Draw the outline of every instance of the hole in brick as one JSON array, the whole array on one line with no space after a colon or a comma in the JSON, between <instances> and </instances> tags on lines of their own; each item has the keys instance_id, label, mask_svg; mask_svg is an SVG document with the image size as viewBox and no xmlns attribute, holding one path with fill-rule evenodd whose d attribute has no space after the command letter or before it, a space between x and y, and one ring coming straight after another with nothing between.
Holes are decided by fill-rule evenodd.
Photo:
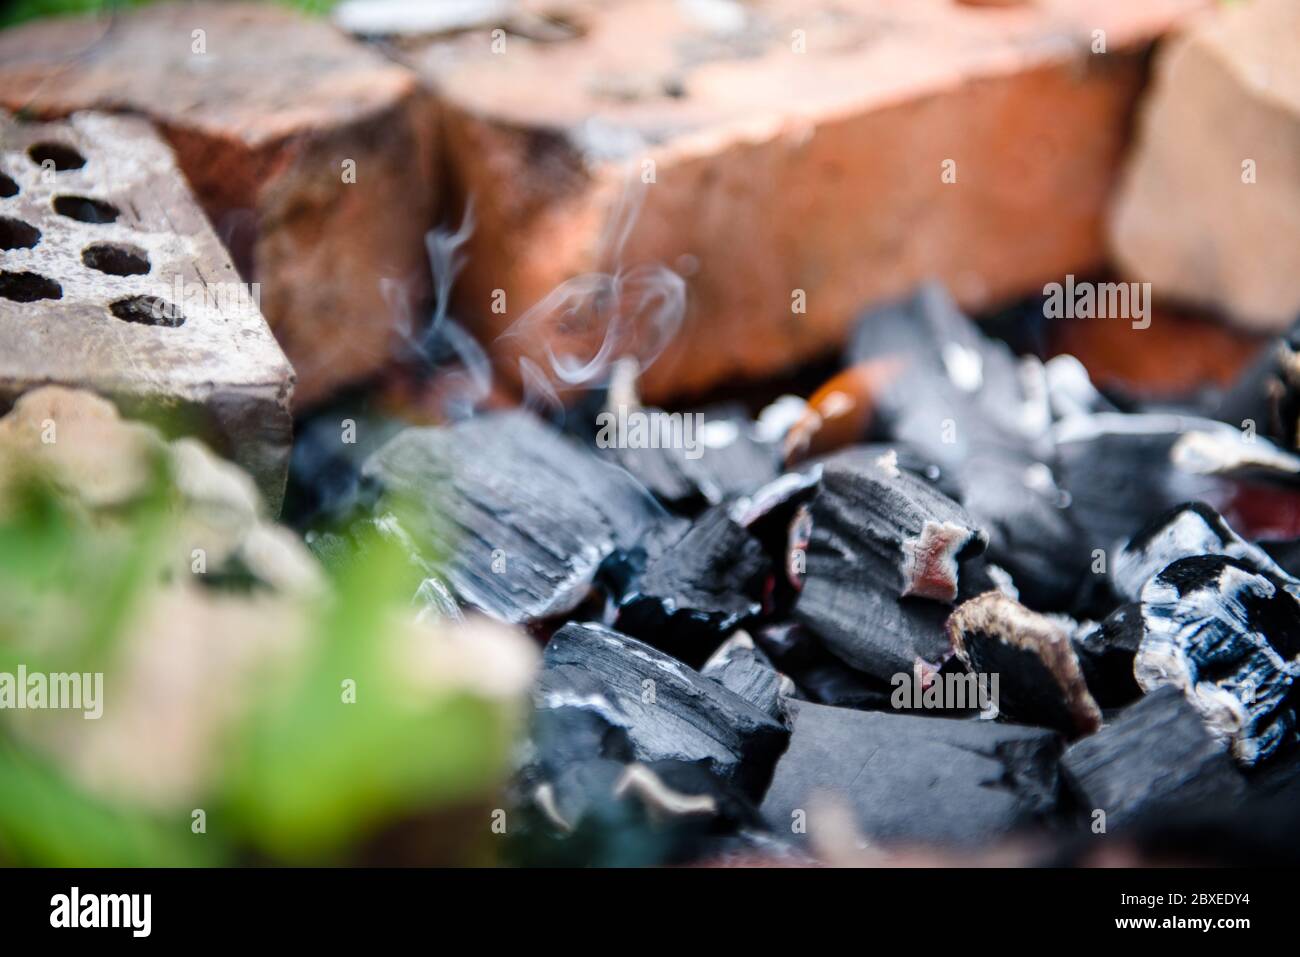
<instances>
[{"instance_id":1,"label":"hole in brick","mask_svg":"<svg viewBox=\"0 0 1300 957\"><path fill-rule=\"evenodd\" d=\"M0 272L0 297L19 302L32 302L45 299L59 299L63 296L61 287L57 282L35 273L27 272L7 272Z\"/></svg>"},{"instance_id":2,"label":"hole in brick","mask_svg":"<svg viewBox=\"0 0 1300 957\"><path fill-rule=\"evenodd\" d=\"M185 319L179 308L159 297L145 295L130 297L113 302L110 306L110 310L115 317L124 321L153 326L178 327L184 323Z\"/></svg>"},{"instance_id":3,"label":"hole in brick","mask_svg":"<svg viewBox=\"0 0 1300 957\"><path fill-rule=\"evenodd\" d=\"M16 182L13 178L0 171L0 198L8 198L18 194L19 188Z\"/></svg>"},{"instance_id":4,"label":"hole in brick","mask_svg":"<svg viewBox=\"0 0 1300 957\"><path fill-rule=\"evenodd\" d=\"M0 249L10 250L15 249L32 248L38 243L41 237L41 233L39 229L21 220L9 217L0 217Z\"/></svg>"},{"instance_id":5,"label":"hole in brick","mask_svg":"<svg viewBox=\"0 0 1300 957\"><path fill-rule=\"evenodd\" d=\"M28 149L28 156L39 165L52 162L56 171L65 171L78 169L84 166L86 161L84 156L76 149L65 144L54 142L44 142L35 144Z\"/></svg>"},{"instance_id":6,"label":"hole in brick","mask_svg":"<svg viewBox=\"0 0 1300 957\"><path fill-rule=\"evenodd\" d=\"M86 223L95 224L103 224L115 222L119 213L117 207L105 201L79 196L64 195L53 198L53 209L61 215Z\"/></svg>"},{"instance_id":7,"label":"hole in brick","mask_svg":"<svg viewBox=\"0 0 1300 957\"><path fill-rule=\"evenodd\" d=\"M97 243L86 247L82 253L82 260L86 266L111 275L126 276L147 274L150 270L151 264L145 251L136 247L124 244L108 243Z\"/></svg>"}]
</instances>

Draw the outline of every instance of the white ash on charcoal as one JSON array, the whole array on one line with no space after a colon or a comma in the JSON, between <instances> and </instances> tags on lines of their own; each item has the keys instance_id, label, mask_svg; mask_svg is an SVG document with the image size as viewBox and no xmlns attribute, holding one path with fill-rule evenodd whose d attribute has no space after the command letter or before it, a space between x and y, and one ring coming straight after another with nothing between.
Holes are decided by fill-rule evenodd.
<instances>
[{"instance_id":1,"label":"white ash on charcoal","mask_svg":"<svg viewBox=\"0 0 1300 957\"><path fill-rule=\"evenodd\" d=\"M1214 736L1230 743L1233 757L1246 767L1268 760L1293 746L1300 734L1297 709L1300 699L1296 683L1300 673L1300 585L1259 572L1242 560L1220 556L1201 556L1177 560L1150 580L1142 591L1141 611L1144 634L1133 666L1140 687L1149 692L1168 684L1184 692Z\"/></svg>"},{"instance_id":2,"label":"white ash on charcoal","mask_svg":"<svg viewBox=\"0 0 1300 957\"><path fill-rule=\"evenodd\" d=\"M627 581L621 591L616 624L622 630L697 664L729 633L763 612L763 596L771 576L771 563L757 540L731 519L725 506L714 506L690 523L674 526L674 531L648 539L643 567L637 569L635 560L628 563Z\"/></svg>"},{"instance_id":3,"label":"white ash on charcoal","mask_svg":"<svg viewBox=\"0 0 1300 957\"><path fill-rule=\"evenodd\" d=\"M602 563L615 551L636 547L663 519L662 509L629 475L600 459L526 412L489 413L451 426L405 429L367 460L362 476L383 489L379 517L410 546L413 560L432 574L435 568L461 602L509 623L528 623L570 612L586 599Z\"/></svg>"},{"instance_id":4,"label":"white ash on charcoal","mask_svg":"<svg viewBox=\"0 0 1300 957\"><path fill-rule=\"evenodd\" d=\"M812 529L807 552L805 581L795 608L795 617L818 634L833 653L855 668L888 681L897 672L910 672L918 659L938 663L949 651L942 628L949 606L958 593L961 566L984 551L988 538L960 506L920 479L900 469L854 458L843 461L833 455L823 463L822 482L811 504Z\"/></svg>"},{"instance_id":5,"label":"white ash on charcoal","mask_svg":"<svg viewBox=\"0 0 1300 957\"><path fill-rule=\"evenodd\" d=\"M1060 766L1082 809L1090 815L1102 810L1108 830L1150 817L1205 805L1232 806L1245 795L1245 780L1234 765L1222 742L1209 733L1197 712L1175 688L1163 688L1150 693L1128 708L1098 733L1069 746L1062 757Z\"/></svg>"},{"instance_id":6,"label":"white ash on charcoal","mask_svg":"<svg viewBox=\"0 0 1300 957\"><path fill-rule=\"evenodd\" d=\"M1210 419L1170 414L1102 414L1065 419L1054 427L1060 478L1072 497L1071 510L1081 531L1078 549L1110 551L1142 527L1182 503L1199 500L1218 508L1231 499L1243 479L1292 485L1300 472L1300 459L1287 454L1262 437L1249 438L1239 430Z\"/></svg>"},{"instance_id":7,"label":"white ash on charcoal","mask_svg":"<svg viewBox=\"0 0 1300 957\"><path fill-rule=\"evenodd\" d=\"M718 648L701 669L702 675L718 682L775 719L785 721L783 699L796 693L793 680L778 671L764 652L757 647L752 637L744 631L738 631Z\"/></svg>"},{"instance_id":8,"label":"white ash on charcoal","mask_svg":"<svg viewBox=\"0 0 1300 957\"><path fill-rule=\"evenodd\" d=\"M882 710L891 707L891 687L889 683L851 668L829 652L815 635L802 625L786 622L766 626L755 633L756 644L767 654L781 673L789 677L795 685L794 692L786 697L796 697L827 705L868 710Z\"/></svg>"},{"instance_id":9,"label":"white ash on charcoal","mask_svg":"<svg viewBox=\"0 0 1300 957\"><path fill-rule=\"evenodd\" d=\"M1016 721L1055 728L1071 736L1090 734L1101 725L1101 713L1086 684L1084 675L1071 643L1069 631L1058 621L1032 611L1001 592L991 591L962 604L951 615L946 626L956 655L975 676L997 675L999 692L996 704L998 712Z\"/></svg>"},{"instance_id":10,"label":"white ash on charcoal","mask_svg":"<svg viewBox=\"0 0 1300 957\"><path fill-rule=\"evenodd\" d=\"M535 691L535 706L542 711L572 709L591 710L625 733L637 760L649 762L665 759L703 762L709 770L753 795L761 794L775 761L785 746L789 732L782 724L718 682L709 679L675 659L635 639L599 625L570 623L556 632L544 650L543 669Z\"/></svg>"},{"instance_id":11,"label":"white ash on charcoal","mask_svg":"<svg viewBox=\"0 0 1300 957\"><path fill-rule=\"evenodd\" d=\"M1188 502L1177 506L1151 520L1136 533L1116 556L1111 569L1112 584L1119 595L1127 601L1137 601L1147 581L1176 560L1201 555L1222 555L1240 560L1257 571L1284 578L1289 576L1263 549L1242 539L1213 508L1202 502Z\"/></svg>"},{"instance_id":12,"label":"white ash on charcoal","mask_svg":"<svg viewBox=\"0 0 1300 957\"><path fill-rule=\"evenodd\" d=\"M868 312L861 320L847 355L850 364L896 358L904 367L878 394L875 433L909 444L936 463L961 490L956 497L989 535L989 558L1009 571L1031 605L1051 609L1068 607L1087 571L1086 554L1077 549L1078 535L1067 509L1069 498L1057 480L1050 433L1052 421L1051 384L1042 364L1033 358L1017 359L1004 344L986 336L959 310L941 286L928 285L908 300Z\"/></svg>"},{"instance_id":13,"label":"white ash on charcoal","mask_svg":"<svg viewBox=\"0 0 1300 957\"><path fill-rule=\"evenodd\" d=\"M1133 602L1118 607L1099 624L1088 624L1075 629L1071 637L1075 653L1083 672L1088 689L1101 708L1118 708L1135 701L1143 693L1134 675L1134 660L1143 635L1142 615L1139 603Z\"/></svg>"},{"instance_id":14,"label":"white ash on charcoal","mask_svg":"<svg viewBox=\"0 0 1300 957\"><path fill-rule=\"evenodd\" d=\"M852 710L795 701L790 704L793 727L790 745L779 762L761 810L776 833L794 833L796 840L815 839L822 822L817 812L818 801L833 800L851 809L859 831L872 843L976 844L1013 832L1046 824L1058 813L1060 792L1058 765L1060 739L1053 731L988 721L948 719Z\"/></svg>"}]
</instances>

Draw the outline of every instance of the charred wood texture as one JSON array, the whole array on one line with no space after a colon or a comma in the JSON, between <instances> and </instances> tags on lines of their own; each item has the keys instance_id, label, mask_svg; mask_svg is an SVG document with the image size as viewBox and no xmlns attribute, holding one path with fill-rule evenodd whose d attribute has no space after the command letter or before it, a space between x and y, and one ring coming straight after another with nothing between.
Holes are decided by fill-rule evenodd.
<instances>
[{"instance_id":1,"label":"charred wood texture","mask_svg":"<svg viewBox=\"0 0 1300 957\"><path fill-rule=\"evenodd\" d=\"M1245 782L1226 752L1224 745L1208 732L1196 711L1175 688L1158 689L1123 711L1117 719L1098 733L1069 747L1062 758L1062 770L1086 812L1104 811L1106 827L1124 826L1152 815L1204 805L1236 803L1245 793Z\"/></svg>"},{"instance_id":2,"label":"charred wood texture","mask_svg":"<svg viewBox=\"0 0 1300 957\"><path fill-rule=\"evenodd\" d=\"M822 483L811 505L812 529L808 549L804 587L794 610L798 619L820 635L830 650L852 666L886 681L899 672L911 672L918 658L935 663L948 652L942 626L950 603L957 597L961 564L981 554L988 539L961 507L917 477L885 463L830 457L823 465Z\"/></svg>"},{"instance_id":3,"label":"charred wood texture","mask_svg":"<svg viewBox=\"0 0 1300 957\"><path fill-rule=\"evenodd\" d=\"M793 734L761 808L776 833L794 833L797 840L829 834L829 801L848 807L861 834L871 841L964 844L981 842L1043 822L1058 811L1060 738L1052 731L979 720L955 720L852 710L792 701Z\"/></svg>"}]
</instances>

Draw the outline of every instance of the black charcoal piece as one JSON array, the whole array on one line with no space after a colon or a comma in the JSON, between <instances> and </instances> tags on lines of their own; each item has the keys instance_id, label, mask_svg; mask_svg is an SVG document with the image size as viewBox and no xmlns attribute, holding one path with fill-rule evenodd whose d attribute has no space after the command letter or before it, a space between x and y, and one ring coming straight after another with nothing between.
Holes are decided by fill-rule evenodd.
<instances>
[{"instance_id":1,"label":"black charcoal piece","mask_svg":"<svg viewBox=\"0 0 1300 957\"><path fill-rule=\"evenodd\" d=\"M667 759L705 762L708 769L753 794L760 794L789 735L784 726L727 688L706 678L679 661L637 640L598 625L571 623L558 630L545 648L542 671L534 696L538 710L581 709L592 711L626 735L637 761L650 762Z\"/></svg>"},{"instance_id":2,"label":"black charcoal piece","mask_svg":"<svg viewBox=\"0 0 1300 957\"><path fill-rule=\"evenodd\" d=\"M1260 548L1240 538L1214 509L1202 502L1182 503L1153 519L1140 529L1114 559L1111 575L1116 592L1127 601L1137 601L1147 581L1174 561L1199 555L1223 555L1242 560L1258 571L1285 577L1286 573Z\"/></svg>"},{"instance_id":3,"label":"black charcoal piece","mask_svg":"<svg viewBox=\"0 0 1300 957\"><path fill-rule=\"evenodd\" d=\"M1261 541L1256 544L1287 574L1293 577L1300 577L1300 538L1274 541Z\"/></svg>"},{"instance_id":4,"label":"black charcoal piece","mask_svg":"<svg viewBox=\"0 0 1300 957\"><path fill-rule=\"evenodd\" d=\"M1097 704L1104 708L1120 707L1136 700L1142 693L1134 675L1134 659L1143 635L1141 609L1139 603L1133 602L1121 606L1105 618L1099 625L1075 631L1072 637L1075 652L1083 671L1088 688Z\"/></svg>"},{"instance_id":5,"label":"black charcoal piece","mask_svg":"<svg viewBox=\"0 0 1300 957\"><path fill-rule=\"evenodd\" d=\"M756 632L756 644L769 655L775 666L795 682L795 693L789 696L804 698L818 703L842 707L876 710L890 708L891 687L889 683L850 668L826 649L816 635L800 624L782 623L765 627Z\"/></svg>"},{"instance_id":6,"label":"black charcoal piece","mask_svg":"<svg viewBox=\"0 0 1300 957\"><path fill-rule=\"evenodd\" d=\"M1150 815L1209 805L1230 806L1245 794L1245 782L1226 752L1224 745L1208 732L1196 711L1176 689L1166 688L1154 691L1121 712L1120 717L1097 733L1070 746L1061 759L1062 770L1086 814L1104 811L1107 829L1126 825Z\"/></svg>"},{"instance_id":7,"label":"black charcoal piece","mask_svg":"<svg viewBox=\"0 0 1300 957\"><path fill-rule=\"evenodd\" d=\"M1240 429L1249 421L1259 432L1272 438L1284 447L1291 449L1300 448L1300 318L1288 331L1262 350L1255 361L1223 396L1214 412L1214 417Z\"/></svg>"},{"instance_id":8,"label":"black charcoal piece","mask_svg":"<svg viewBox=\"0 0 1300 957\"><path fill-rule=\"evenodd\" d=\"M775 719L784 721L783 698L791 695L794 691L793 681L777 671L764 652L757 648L751 636L742 631L735 634L720 646L700 670L702 675L718 682Z\"/></svg>"},{"instance_id":9,"label":"black charcoal piece","mask_svg":"<svg viewBox=\"0 0 1300 957\"><path fill-rule=\"evenodd\" d=\"M1072 736L1094 732L1101 724L1101 714L1088 689L1067 630L1060 622L1034 612L1002 593L994 590L962 604L953 613L946 624L955 653L972 673L997 689L995 705L1000 713L1017 721L1056 728Z\"/></svg>"},{"instance_id":10,"label":"black charcoal piece","mask_svg":"<svg viewBox=\"0 0 1300 957\"><path fill-rule=\"evenodd\" d=\"M723 409L700 412L673 412L634 405L623 411L609 411L610 436L623 435L628 441L612 442L597 431L596 443L605 455L632 474L664 503L681 509L701 504L713 505L754 491L777 475L780 457L775 447L756 438L750 421L741 410ZM628 421L645 422L645 434L638 438L627 426ZM628 418L635 411L638 420Z\"/></svg>"},{"instance_id":11,"label":"black charcoal piece","mask_svg":"<svg viewBox=\"0 0 1300 957\"><path fill-rule=\"evenodd\" d=\"M1135 677L1146 692L1168 684L1183 691L1214 735L1230 743L1233 757L1244 766L1255 766L1294 745L1298 736L1297 706L1300 702L1300 585L1260 573L1241 560L1219 556L1204 556L1178 560L1151 579L1143 589L1141 605L1144 634L1135 659Z\"/></svg>"},{"instance_id":12,"label":"black charcoal piece","mask_svg":"<svg viewBox=\"0 0 1300 957\"><path fill-rule=\"evenodd\" d=\"M1147 524L1182 503L1199 500L1218 507L1231 500L1242 479L1265 477L1270 481L1293 481L1291 459L1262 437L1246 442L1241 432L1214 420L1171 414L1104 414L1068 418L1054 426L1060 479L1071 496L1071 506L1084 548L1111 552Z\"/></svg>"},{"instance_id":13,"label":"black charcoal piece","mask_svg":"<svg viewBox=\"0 0 1300 957\"><path fill-rule=\"evenodd\" d=\"M1046 820L1058 810L1060 738L1052 731L979 720L958 720L851 710L791 701L793 732L789 747L780 761L761 809L772 829L801 840L818 835L820 810L831 800L851 808L860 831L870 841L939 844L974 844Z\"/></svg>"},{"instance_id":14,"label":"black charcoal piece","mask_svg":"<svg viewBox=\"0 0 1300 957\"><path fill-rule=\"evenodd\" d=\"M1051 416L1048 377L1037 359L1018 360L1004 344L989 338L959 310L941 286L926 285L908 300L868 312L860 322L846 359L850 363L889 358L899 358L905 366L878 397L880 432L890 439L905 443L941 468L946 480L962 490L956 497L989 535L989 557L1010 572L1029 603L1046 608L1066 608L1087 568L1086 553L1078 548L1079 537L1065 508L1068 498L1056 482L1050 434Z\"/></svg>"},{"instance_id":15,"label":"black charcoal piece","mask_svg":"<svg viewBox=\"0 0 1300 957\"><path fill-rule=\"evenodd\" d=\"M758 541L730 519L725 506L714 506L666 541L660 536L649 541L643 570L633 573L621 597L617 625L621 630L697 663L702 662L724 635L761 613L763 589L771 573L771 564Z\"/></svg>"},{"instance_id":16,"label":"black charcoal piece","mask_svg":"<svg viewBox=\"0 0 1300 957\"><path fill-rule=\"evenodd\" d=\"M381 520L400 532L418 564L441 573L459 601L512 624L540 620L572 610L586 598L600 564L616 550L634 547L662 520L662 508L625 472L608 464L526 412L487 414L449 427L405 429L368 460L363 473L382 487Z\"/></svg>"},{"instance_id":17,"label":"black charcoal piece","mask_svg":"<svg viewBox=\"0 0 1300 957\"><path fill-rule=\"evenodd\" d=\"M795 507L811 497L820 481L821 473L820 467L812 466L804 470L784 473L755 490L752 494L740 497L730 505L729 513L735 523L759 534L768 521L786 524Z\"/></svg>"},{"instance_id":18,"label":"black charcoal piece","mask_svg":"<svg viewBox=\"0 0 1300 957\"><path fill-rule=\"evenodd\" d=\"M918 658L935 663L947 653L947 641L942 629L949 603L957 596L961 564L981 554L987 539L962 508L919 478L888 464L833 456L824 461L822 482L811 504L812 529L807 551L805 583L795 608L795 617L818 634L832 652L854 667L888 681L896 672L910 673Z\"/></svg>"}]
</instances>

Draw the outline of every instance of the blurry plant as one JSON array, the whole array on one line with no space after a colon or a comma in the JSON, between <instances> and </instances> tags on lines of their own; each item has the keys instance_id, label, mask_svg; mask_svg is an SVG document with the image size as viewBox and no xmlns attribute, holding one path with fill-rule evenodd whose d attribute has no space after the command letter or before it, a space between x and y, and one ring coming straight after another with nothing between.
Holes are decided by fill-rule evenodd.
<instances>
[{"instance_id":1,"label":"blurry plant","mask_svg":"<svg viewBox=\"0 0 1300 957\"><path fill-rule=\"evenodd\" d=\"M50 17L99 13L105 15L155 3L162 0L11 0L0 11L0 28L11 26L30 20ZM338 0L263 0L283 6L289 6L310 14L325 14L332 9Z\"/></svg>"},{"instance_id":2,"label":"blurry plant","mask_svg":"<svg viewBox=\"0 0 1300 957\"><path fill-rule=\"evenodd\" d=\"M242 496L253 496L251 479L189 443L164 444L152 431L119 421L107 402L51 388L28 395L0 425L0 672L104 672L104 718L86 721L79 712L0 710L0 862L43 865L194 865L243 861L346 862L382 833L410 821L455 832L458 840L436 842L452 863L488 860L490 801L503 781L537 652L525 636L485 623L416 623L410 603L419 578L397 547L372 529L355 536L326 581L274 569L236 579L216 565L202 576L189 574L190 543L215 527L235 544L210 550L214 564L241 556L240 541L258 543L246 552L312 562L300 543L274 537L284 531L244 513ZM35 422L60 420L57 452L31 439ZM448 828L438 815L477 809L478 829ZM208 827L200 834L191 829L193 808L203 808Z\"/></svg>"}]
</instances>

